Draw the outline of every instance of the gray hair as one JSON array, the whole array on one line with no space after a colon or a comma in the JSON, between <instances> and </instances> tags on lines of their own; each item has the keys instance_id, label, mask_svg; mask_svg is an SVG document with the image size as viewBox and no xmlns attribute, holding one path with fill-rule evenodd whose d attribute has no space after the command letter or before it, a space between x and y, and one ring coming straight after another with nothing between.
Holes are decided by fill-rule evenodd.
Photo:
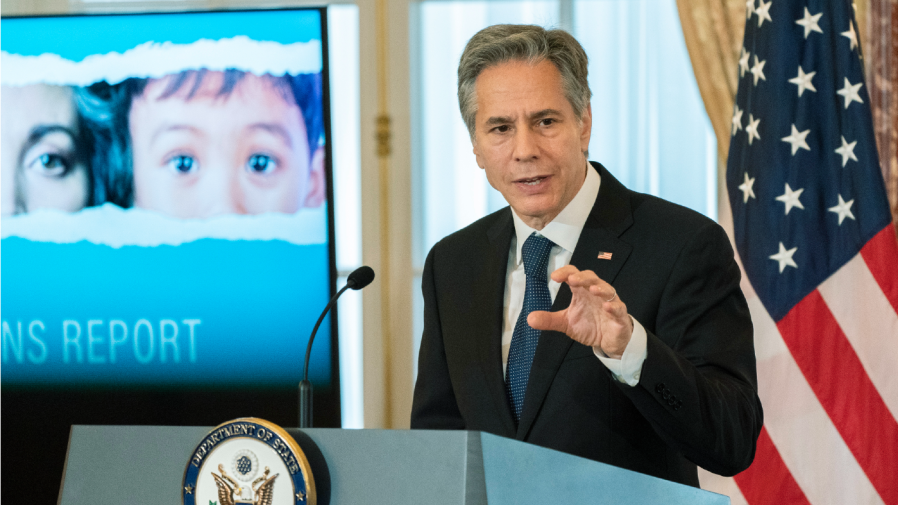
<instances>
[{"instance_id":1,"label":"gray hair","mask_svg":"<svg viewBox=\"0 0 898 505\"><path fill-rule=\"evenodd\" d=\"M546 30L536 25L494 25L481 30L470 39L461 57L458 69L458 99L462 117L473 141L475 132L475 117L477 112L476 79L486 68L511 61L522 61L535 65L546 60L554 64L561 74L564 93L579 121L590 102L591 94L588 83L588 59L584 50L572 35L561 29Z\"/></svg>"}]
</instances>

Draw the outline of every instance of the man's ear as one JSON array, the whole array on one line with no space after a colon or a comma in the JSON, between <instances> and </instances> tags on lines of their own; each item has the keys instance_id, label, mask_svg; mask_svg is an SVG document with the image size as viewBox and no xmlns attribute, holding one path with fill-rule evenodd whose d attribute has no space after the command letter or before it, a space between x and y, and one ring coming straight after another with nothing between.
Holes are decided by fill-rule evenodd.
<instances>
[{"instance_id":1,"label":"man's ear","mask_svg":"<svg viewBox=\"0 0 898 505\"><path fill-rule=\"evenodd\" d=\"M482 158L482 154L479 147L475 137L471 137L472 145L472 150L475 155L476 162L481 169L484 169L484 164Z\"/></svg>"},{"instance_id":2,"label":"man's ear","mask_svg":"<svg viewBox=\"0 0 898 505\"><path fill-rule=\"evenodd\" d=\"M324 168L325 155L325 151L324 147L318 147L311 158L306 194L303 206L310 208L316 208L320 206L326 198L326 180Z\"/></svg>"},{"instance_id":3,"label":"man's ear","mask_svg":"<svg viewBox=\"0 0 898 505\"><path fill-rule=\"evenodd\" d=\"M591 134L592 119L591 108L591 103L589 103L583 112L581 119L582 124L580 137L581 145L581 152L586 152L588 151Z\"/></svg>"}]
</instances>

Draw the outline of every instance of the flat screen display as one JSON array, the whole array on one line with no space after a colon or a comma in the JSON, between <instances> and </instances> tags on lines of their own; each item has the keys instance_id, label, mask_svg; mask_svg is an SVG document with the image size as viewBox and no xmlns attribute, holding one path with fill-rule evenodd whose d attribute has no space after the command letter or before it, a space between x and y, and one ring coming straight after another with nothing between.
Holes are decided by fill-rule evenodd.
<instances>
[{"instance_id":1,"label":"flat screen display","mask_svg":"<svg viewBox=\"0 0 898 505\"><path fill-rule=\"evenodd\" d=\"M2 199L2 381L4 385L223 385L294 384L308 333L332 291L322 84L323 50L319 10L3 19L2 24ZM330 347L317 346L310 372L318 384L330 381Z\"/></svg>"},{"instance_id":2,"label":"flat screen display","mask_svg":"<svg viewBox=\"0 0 898 505\"><path fill-rule=\"evenodd\" d=\"M4 18L1 25L0 273L4 455L4 481L8 475L9 430L47 416L66 428L71 423L215 424L234 416L259 415L285 425L295 425L296 391L309 332L334 290L333 216L328 134L325 10L321 9ZM316 425L339 425L339 395L335 332L328 319L321 325L309 372L316 389Z\"/></svg>"}]
</instances>

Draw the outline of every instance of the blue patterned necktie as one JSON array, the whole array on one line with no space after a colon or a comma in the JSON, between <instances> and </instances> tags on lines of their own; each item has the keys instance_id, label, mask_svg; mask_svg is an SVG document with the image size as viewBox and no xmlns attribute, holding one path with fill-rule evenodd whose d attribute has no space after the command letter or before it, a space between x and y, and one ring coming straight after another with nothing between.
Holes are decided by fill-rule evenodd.
<instances>
[{"instance_id":1,"label":"blue patterned necktie","mask_svg":"<svg viewBox=\"0 0 898 505\"><path fill-rule=\"evenodd\" d=\"M550 251L555 244L547 238L532 233L526 240L522 248L522 252L526 281L526 286L522 309L516 322L511 342L506 370L506 388L515 423L519 422L532 363L541 332L530 327L527 322L528 315L533 311L547 311L551 309L552 300L548 287L547 270Z\"/></svg>"}]
</instances>

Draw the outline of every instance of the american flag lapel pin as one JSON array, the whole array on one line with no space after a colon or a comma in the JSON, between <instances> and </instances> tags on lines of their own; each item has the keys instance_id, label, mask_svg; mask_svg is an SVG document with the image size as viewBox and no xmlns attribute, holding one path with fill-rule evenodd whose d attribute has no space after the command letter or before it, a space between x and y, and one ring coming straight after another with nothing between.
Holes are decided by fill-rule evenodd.
<instances>
[{"instance_id":1,"label":"american flag lapel pin","mask_svg":"<svg viewBox=\"0 0 898 505\"><path fill-rule=\"evenodd\" d=\"M610 252L600 251L598 255L598 259L609 260L613 259L612 258L612 253Z\"/></svg>"}]
</instances>

